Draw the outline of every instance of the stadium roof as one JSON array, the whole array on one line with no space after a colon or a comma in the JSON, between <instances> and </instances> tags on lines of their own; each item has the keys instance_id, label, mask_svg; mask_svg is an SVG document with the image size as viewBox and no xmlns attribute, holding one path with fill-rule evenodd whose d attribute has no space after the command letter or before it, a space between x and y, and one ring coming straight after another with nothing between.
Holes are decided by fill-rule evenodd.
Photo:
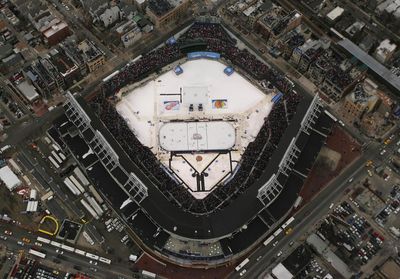
<instances>
[{"instance_id":1,"label":"stadium roof","mask_svg":"<svg viewBox=\"0 0 400 279\"><path fill-rule=\"evenodd\" d=\"M345 49L363 63L367 66L378 75L394 88L397 90L397 94L400 94L400 77L398 77L380 63L375 59L365 52L359 47L348 39L344 38L337 44Z\"/></svg>"},{"instance_id":2,"label":"stadium roof","mask_svg":"<svg viewBox=\"0 0 400 279\"><path fill-rule=\"evenodd\" d=\"M11 169L7 166L4 167L0 169L0 180L3 181L7 188L11 191L15 189L17 187L21 185L21 182Z\"/></svg>"}]
</instances>

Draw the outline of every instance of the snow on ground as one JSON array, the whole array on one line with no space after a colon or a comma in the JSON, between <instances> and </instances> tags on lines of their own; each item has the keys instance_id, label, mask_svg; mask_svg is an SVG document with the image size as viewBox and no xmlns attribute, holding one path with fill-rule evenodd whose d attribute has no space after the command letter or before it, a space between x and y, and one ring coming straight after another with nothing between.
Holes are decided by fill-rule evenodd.
<instances>
[{"instance_id":1,"label":"snow on ground","mask_svg":"<svg viewBox=\"0 0 400 279\"><path fill-rule=\"evenodd\" d=\"M124 118L130 128L135 134L141 143L149 147L153 147L156 143L156 139L154 137L154 130L153 125L156 120L156 115L154 114L155 106L155 94L154 89L146 85L138 89L123 97L121 101L117 104L116 109L120 115Z\"/></svg>"},{"instance_id":2,"label":"snow on ground","mask_svg":"<svg viewBox=\"0 0 400 279\"><path fill-rule=\"evenodd\" d=\"M236 160L240 162L240 156L249 143L254 140L272 108L272 95L267 95L245 78L235 71L230 77L223 72L226 66L219 61L204 59L188 61L180 65L183 70L183 74L177 75L171 70L165 73L124 95L116 107L117 111L123 117L142 144L149 147L158 147L152 149L167 167L169 157L165 150L161 150L159 143L159 130L163 123L173 120L191 121L202 120L213 120L217 119L234 120L233 124L236 130L236 140L233 153L235 153ZM190 175L194 172L182 162L182 158L178 160L174 157L172 168L179 176L183 175L186 184L193 189L197 189L197 181ZM225 168L225 164L220 164L211 168L209 175L206 179L206 186L209 190L222 178ZM192 155L184 154L199 173L204 169L203 163L195 161L196 153ZM203 104L203 110L199 112L197 101ZM202 154L203 162L208 160L208 154ZM189 111L190 103L194 103L193 111ZM216 157L216 153L211 153L209 157Z\"/></svg>"},{"instance_id":3,"label":"snow on ground","mask_svg":"<svg viewBox=\"0 0 400 279\"><path fill-rule=\"evenodd\" d=\"M180 156L174 156L171 161L171 168L179 177L193 191L189 191L196 199L201 199L207 196L215 184L224 179L231 170L231 162L229 154L206 153L204 154L184 154ZM204 188L202 191L198 191L197 186L197 180L193 173L202 173L203 171L209 175L204 177ZM237 163L233 161L232 166L232 171L236 167ZM198 159L200 155L201 160ZM167 164L169 162L163 162Z\"/></svg>"},{"instance_id":4,"label":"snow on ground","mask_svg":"<svg viewBox=\"0 0 400 279\"><path fill-rule=\"evenodd\" d=\"M160 76L153 84L156 88L159 98L159 116L167 115L177 117L182 116L188 119L188 115L196 115L196 112L190 114L187 106L181 105L178 110L165 110L163 103L164 99L172 99L179 100L179 96L160 96L160 94L169 94L180 93L180 89L184 90L191 87L206 87L208 95L208 103L204 105L204 112L199 115L217 116L242 113L243 112L260 102L266 96L259 89L249 82L238 73L234 73L229 77L223 71L227 66L217 61L204 59L188 61L180 66L184 70L183 74L177 76L172 70ZM227 100L225 108L213 108L213 100Z\"/></svg>"},{"instance_id":5,"label":"snow on ground","mask_svg":"<svg viewBox=\"0 0 400 279\"><path fill-rule=\"evenodd\" d=\"M209 175L204 178L205 186L205 190L210 190L213 186L226 176L231 170L231 163L230 159L229 154L220 154L205 171L205 172ZM236 165L236 164L235 162L232 166L233 171Z\"/></svg>"}]
</instances>

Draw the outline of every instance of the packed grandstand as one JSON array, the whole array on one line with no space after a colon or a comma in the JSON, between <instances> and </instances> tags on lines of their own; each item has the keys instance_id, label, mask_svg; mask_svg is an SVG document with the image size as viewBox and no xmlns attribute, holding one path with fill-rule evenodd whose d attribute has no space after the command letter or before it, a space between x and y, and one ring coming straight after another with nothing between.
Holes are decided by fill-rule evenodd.
<instances>
[{"instance_id":1,"label":"packed grandstand","mask_svg":"<svg viewBox=\"0 0 400 279\"><path fill-rule=\"evenodd\" d=\"M128 65L103 84L102 92L88 103L69 94L65 115L54 123L53 133L57 133L61 144L71 150L98 189L130 226L133 231L147 247L182 263L186 260L212 264L225 262L242 254L266 237L288 215L315 160L318 153L330 131L333 120L325 113L317 97L302 96L294 90L292 82L283 75L260 60L246 48L238 48L235 40L220 24L195 22L172 43L167 43ZM196 199L177 181L159 161L151 150L142 144L116 109L115 104L116 95L120 89L161 71L166 66L187 56L194 51L218 53L224 61L256 82L266 84L282 93L282 97L273 107L256 138L246 147L233 177L223 183L203 199ZM199 247L218 244L221 252L214 254L172 248L168 244L174 239L198 242Z\"/></svg>"},{"instance_id":2,"label":"packed grandstand","mask_svg":"<svg viewBox=\"0 0 400 279\"><path fill-rule=\"evenodd\" d=\"M184 35L180 37L177 44L162 47L147 55L110 80L105 86L103 96L97 96L92 105L97 109L97 113L103 122L135 163L143 166L143 170L153 177L153 182L169 200L185 210L197 214L207 214L224 207L244 191L258 179L267 165L271 156L293 116L301 97L293 91L290 83L282 76L264 64L246 50L239 50L222 26L218 24L209 24L195 23ZM179 42L184 42L196 39L204 39L207 43L207 51L218 52L227 60L243 69L255 79L269 81L281 91L285 93L282 102L275 105L257 137L246 150L234 179L219 187L204 199L195 199L184 187L180 187L166 172L152 152L141 144L111 103L106 97L114 94L125 85L138 81L146 75L183 57L185 53L181 51Z\"/></svg>"}]
</instances>

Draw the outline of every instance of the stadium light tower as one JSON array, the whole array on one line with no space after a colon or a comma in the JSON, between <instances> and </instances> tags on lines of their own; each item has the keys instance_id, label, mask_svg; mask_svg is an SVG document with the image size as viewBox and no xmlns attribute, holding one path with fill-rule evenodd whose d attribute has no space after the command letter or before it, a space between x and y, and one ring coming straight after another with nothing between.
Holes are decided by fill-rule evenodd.
<instances>
[{"instance_id":1,"label":"stadium light tower","mask_svg":"<svg viewBox=\"0 0 400 279\"><path fill-rule=\"evenodd\" d=\"M323 107L320 101L318 94L316 94L313 99L301 123L301 131L302 131L308 135L310 135L310 130L314 130L312 127L315 123L319 116Z\"/></svg>"},{"instance_id":2,"label":"stadium light tower","mask_svg":"<svg viewBox=\"0 0 400 279\"><path fill-rule=\"evenodd\" d=\"M278 182L277 175L273 174L269 180L261 187L260 187L258 191L257 198L262 202L265 207L269 205L279 194L282 191L283 187L279 181Z\"/></svg>"}]
</instances>

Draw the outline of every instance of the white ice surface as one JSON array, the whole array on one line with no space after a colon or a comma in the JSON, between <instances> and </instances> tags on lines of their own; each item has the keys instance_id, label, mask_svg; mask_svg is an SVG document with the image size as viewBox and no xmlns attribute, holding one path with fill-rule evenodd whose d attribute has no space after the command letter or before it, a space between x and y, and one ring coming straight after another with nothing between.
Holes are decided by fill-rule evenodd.
<instances>
[{"instance_id":1,"label":"white ice surface","mask_svg":"<svg viewBox=\"0 0 400 279\"><path fill-rule=\"evenodd\" d=\"M116 107L121 116L125 119L130 127L142 144L151 148L167 167L169 154L159 148L159 130L163 122L168 122L172 120L184 120L188 121L199 120L213 120L217 119L236 120L234 124L236 131L236 144L235 159L240 161L240 156L249 143L254 140L272 108L271 95L267 95L245 78L235 71L230 77L223 73L226 65L218 61L205 59L187 61L182 64L183 73L177 76L172 69L165 73L124 95ZM180 103L181 99L180 93L184 88L199 87L206 88L208 98L207 103L203 105L203 111L199 111L196 104L194 111L190 112L187 103ZM185 178L185 182L191 187L196 188L196 180L188 178L192 175L186 165L175 162L173 169ZM214 173L223 173L223 168L216 167L212 168L206 183L208 187L212 188L212 183L218 182L218 174L214 180ZM212 107L212 100L227 99L226 107L217 109ZM176 102L172 107L168 102Z\"/></svg>"},{"instance_id":2,"label":"white ice surface","mask_svg":"<svg viewBox=\"0 0 400 279\"><path fill-rule=\"evenodd\" d=\"M162 148L168 151L183 151L228 150L232 148L235 144L235 129L229 122L219 121L202 122L169 122L164 124L159 130L159 143Z\"/></svg>"}]
</instances>

